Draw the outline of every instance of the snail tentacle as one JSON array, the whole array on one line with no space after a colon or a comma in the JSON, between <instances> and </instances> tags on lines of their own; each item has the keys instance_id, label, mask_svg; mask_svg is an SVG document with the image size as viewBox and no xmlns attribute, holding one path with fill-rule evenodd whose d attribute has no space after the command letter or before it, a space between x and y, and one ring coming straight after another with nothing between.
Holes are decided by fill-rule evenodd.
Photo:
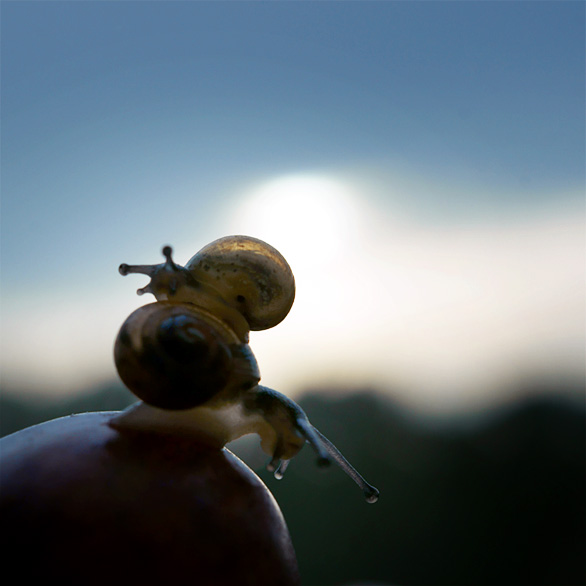
<instances>
[{"instance_id":1,"label":"snail tentacle","mask_svg":"<svg viewBox=\"0 0 586 586\"><path fill-rule=\"evenodd\" d=\"M167 245L163 247L162 252L165 257L166 261L163 263L151 265L129 265L123 262L119 267L119 271L122 276L125 276L129 274L144 274L152 278L154 275L162 270L175 271L179 269L179 268L174 262L172 258L172 247Z\"/></svg>"},{"instance_id":2,"label":"snail tentacle","mask_svg":"<svg viewBox=\"0 0 586 586\"><path fill-rule=\"evenodd\" d=\"M338 465L362 490L366 500L369 503L374 503L378 500L380 493L378 489L368 483L360 474L346 459L334 444L317 429L314 427L314 431L319 437L327 452Z\"/></svg>"}]
</instances>

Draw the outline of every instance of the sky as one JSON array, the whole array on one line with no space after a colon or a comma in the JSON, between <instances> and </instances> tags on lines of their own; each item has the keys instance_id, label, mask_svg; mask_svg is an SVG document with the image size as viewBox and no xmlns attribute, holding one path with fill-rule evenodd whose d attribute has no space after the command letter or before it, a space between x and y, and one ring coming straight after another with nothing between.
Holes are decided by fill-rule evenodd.
<instances>
[{"instance_id":1,"label":"sky","mask_svg":"<svg viewBox=\"0 0 586 586\"><path fill-rule=\"evenodd\" d=\"M140 2L2 2L1 353L3 390L54 396L86 392L116 377L111 350L118 329L129 313L149 300L134 295L145 278L118 275L118 264L161 263L161 246L172 244L177 262L184 263L212 239L241 232L266 240L286 256L296 277L297 299L286 320L273 329L250 335L265 384L294 397L308 388L378 389L411 406L436 411L475 407L506 399L520 379L583 378L585 341L585 4L577 1L447 2L410 2Z\"/></svg>"}]
</instances>

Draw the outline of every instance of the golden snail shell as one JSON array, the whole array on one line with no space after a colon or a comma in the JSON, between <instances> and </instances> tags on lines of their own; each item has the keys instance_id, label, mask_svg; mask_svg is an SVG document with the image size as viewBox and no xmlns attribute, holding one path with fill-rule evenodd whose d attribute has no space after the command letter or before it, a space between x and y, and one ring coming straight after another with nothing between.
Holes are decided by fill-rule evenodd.
<instances>
[{"instance_id":1,"label":"golden snail shell","mask_svg":"<svg viewBox=\"0 0 586 586\"><path fill-rule=\"evenodd\" d=\"M139 308L129 316L120 329L115 344L114 354L117 370L123 382L135 395L147 404L164 409L189 409L208 402L221 391L238 392L256 385L260 378L257 364L247 344L241 344L234 332L213 316L193 305L182 303L157 302Z\"/></svg>"},{"instance_id":2,"label":"golden snail shell","mask_svg":"<svg viewBox=\"0 0 586 586\"><path fill-rule=\"evenodd\" d=\"M273 247L261 240L246 236L228 236L217 240L206 246L190 259L185 267L197 281L207 283L217 291L227 304L236 309L245 317L251 330L262 330L270 328L281 322L291 309L295 295L295 284L292 271L283 256Z\"/></svg>"}]
</instances>

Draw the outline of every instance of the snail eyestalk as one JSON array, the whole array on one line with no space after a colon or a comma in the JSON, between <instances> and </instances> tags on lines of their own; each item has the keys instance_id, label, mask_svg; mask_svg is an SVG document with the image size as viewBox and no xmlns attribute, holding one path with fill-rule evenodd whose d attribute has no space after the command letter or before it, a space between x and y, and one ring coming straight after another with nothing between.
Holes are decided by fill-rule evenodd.
<instances>
[{"instance_id":1,"label":"snail eyestalk","mask_svg":"<svg viewBox=\"0 0 586 586\"><path fill-rule=\"evenodd\" d=\"M159 300L164 300L175 295L180 284L181 279L177 278L177 274L184 270L183 267L176 265L172 258L172 247L167 245L162 248L162 253L166 260L162 263L153 265L129 265L124 263L119 266L119 271L121 275L125 276L129 274L144 274L151 278L151 282L136 291L139 296L148 293L153 294Z\"/></svg>"},{"instance_id":2,"label":"snail eyestalk","mask_svg":"<svg viewBox=\"0 0 586 586\"><path fill-rule=\"evenodd\" d=\"M166 259L166 266L169 268L177 269L176 265L172 259L172 247L168 245L167 245L163 247L162 252L164 256Z\"/></svg>"},{"instance_id":3,"label":"snail eyestalk","mask_svg":"<svg viewBox=\"0 0 586 586\"><path fill-rule=\"evenodd\" d=\"M177 266L172 259L172 247L167 245L163 247L162 251L163 255L167 260L163 263L152 265L129 265L123 262L119 267L119 271L122 276L125 276L132 273L135 274L144 274L152 278L157 272L163 269L170 270L178 270Z\"/></svg>"}]
</instances>

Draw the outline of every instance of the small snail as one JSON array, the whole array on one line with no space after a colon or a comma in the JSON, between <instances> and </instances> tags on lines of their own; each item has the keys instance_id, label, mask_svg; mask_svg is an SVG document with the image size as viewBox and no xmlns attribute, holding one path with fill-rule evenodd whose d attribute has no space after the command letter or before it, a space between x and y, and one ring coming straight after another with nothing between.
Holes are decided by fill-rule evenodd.
<instances>
[{"instance_id":1,"label":"small snail","mask_svg":"<svg viewBox=\"0 0 586 586\"><path fill-rule=\"evenodd\" d=\"M308 441L317 454L319 465L328 465L332 459L358 484L369 503L377 502L379 494L347 461L332 443L313 427L300 407L281 393L260 385L260 374L256 360L248 344L249 331L268 329L280 323L288 313L295 297L295 283L291 269L279 252L263 241L247 236L229 236L215 241L203 248L183 267L173 262L171 246L163 247L164 262L157 265L120 265L120 274L140 273L152 278L137 294L152 293L157 301L139 308L126 319L117 336L114 353L117 370L123 382L141 401L114 418L110 424L117 429L149 429L194 435L209 445L220 447L246 434L257 433L261 439L261 447L271 457L267 467L278 479L282 477L290 461Z\"/></svg>"}]
</instances>

